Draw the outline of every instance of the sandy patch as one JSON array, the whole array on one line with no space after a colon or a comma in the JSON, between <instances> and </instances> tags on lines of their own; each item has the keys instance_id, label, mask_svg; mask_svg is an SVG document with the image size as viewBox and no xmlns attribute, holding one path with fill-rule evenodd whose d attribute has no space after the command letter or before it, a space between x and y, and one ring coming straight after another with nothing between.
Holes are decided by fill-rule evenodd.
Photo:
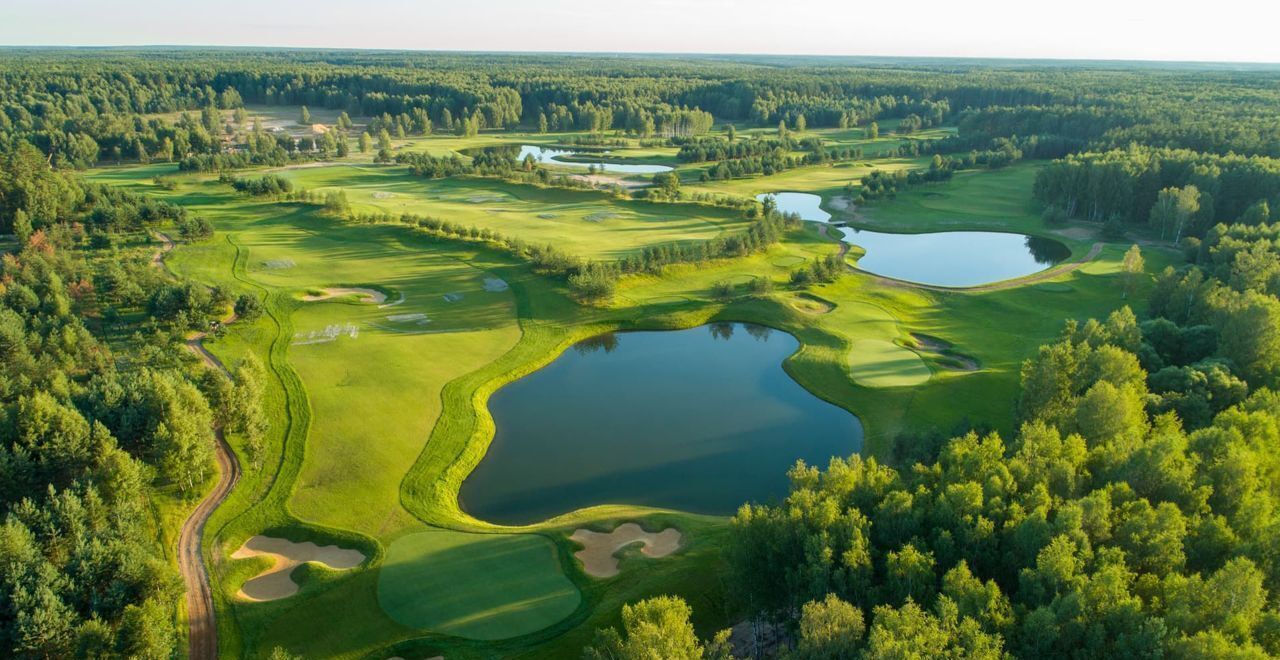
<instances>
[{"instance_id":1,"label":"sandy patch","mask_svg":"<svg viewBox=\"0 0 1280 660\"><path fill-rule=\"evenodd\" d=\"M585 547L574 554L583 564L585 572L591 576L604 578L617 575L619 571L616 553L624 547L638 543L642 543L641 553L650 558L660 558L671 554L679 548L682 536L680 531L674 528L668 528L656 533L647 532L635 523L624 523L608 534L584 529L577 529L570 538Z\"/></svg>"},{"instance_id":2,"label":"sandy patch","mask_svg":"<svg viewBox=\"0 0 1280 660\"><path fill-rule=\"evenodd\" d=\"M488 292L500 292L508 290L509 286L505 281L499 278L491 277L486 277L483 284L484 290Z\"/></svg>"},{"instance_id":3,"label":"sandy patch","mask_svg":"<svg viewBox=\"0 0 1280 660\"><path fill-rule=\"evenodd\" d=\"M280 259L278 260L269 260L262 262L262 267L266 269L273 270L288 269L292 268L296 265L294 261L289 259Z\"/></svg>"},{"instance_id":4,"label":"sandy patch","mask_svg":"<svg viewBox=\"0 0 1280 660\"><path fill-rule=\"evenodd\" d=\"M307 562L316 562L338 570L354 568L364 562L365 556L358 550L340 548L336 545L320 546L311 542L297 543L284 539L258 535L251 538L230 556L233 560L261 556L273 558L273 567L247 580L237 595L241 598L257 602L275 600L288 597L298 592L299 587L290 576L295 567Z\"/></svg>"},{"instance_id":5,"label":"sandy patch","mask_svg":"<svg viewBox=\"0 0 1280 660\"><path fill-rule=\"evenodd\" d=\"M292 345L306 345L328 343L332 342L345 335L353 339L359 338L359 329L356 325L349 323L344 324L330 324L322 330L295 333Z\"/></svg>"},{"instance_id":6,"label":"sandy patch","mask_svg":"<svg viewBox=\"0 0 1280 660\"><path fill-rule=\"evenodd\" d=\"M376 290L365 288L323 288L321 294L317 295L308 294L301 299L310 302L323 300L350 295L354 295L359 296L362 302L366 302L378 304L386 302L387 296L383 293Z\"/></svg>"}]
</instances>

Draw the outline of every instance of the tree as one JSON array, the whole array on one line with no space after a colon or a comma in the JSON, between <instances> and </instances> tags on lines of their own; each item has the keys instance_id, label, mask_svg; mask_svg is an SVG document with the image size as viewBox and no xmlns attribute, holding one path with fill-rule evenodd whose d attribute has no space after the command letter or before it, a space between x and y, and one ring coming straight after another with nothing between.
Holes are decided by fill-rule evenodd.
<instances>
[{"instance_id":1,"label":"tree","mask_svg":"<svg viewBox=\"0 0 1280 660\"><path fill-rule=\"evenodd\" d=\"M300 111L299 123L303 125L309 125L312 123L312 119L311 114L307 106L303 105Z\"/></svg>"},{"instance_id":2,"label":"tree","mask_svg":"<svg viewBox=\"0 0 1280 660\"><path fill-rule=\"evenodd\" d=\"M796 116L795 123L795 130L798 132L803 132L807 130L807 121L805 115L802 113Z\"/></svg>"},{"instance_id":3,"label":"tree","mask_svg":"<svg viewBox=\"0 0 1280 660\"><path fill-rule=\"evenodd\" d=\"M873 121L868 125L867 130L867 137L873 140L878 139L879 135L879 128L878 123Z\"/></svg>"},{"instance_id":4,"label":"tree","mask_svg":"<svg viewBox=\"0 0 1280 660\"><path fill-rule=\"evenodd\" d=\"M622 630L609 628L597 631L596 642L585 650L585 657L595 660L652 660L660 658L664 660L728 659L728 631L722 631L707 645L698 639L690 622L691 609L681 598L670 596L659 596L622 606Z\"/></svg>"},{"instance_id":5,"label":"tree","mask_svg":"<svg viewBox=\"0 0 1280 660\"><path fill-rule=\"evenodd\" d=\"M799 626L799 638L794 654L795 660L837 660L856 656L865 632L865 626L862 611L829 592L823 600L807 602L802 608Z\"/></svg>"},{"instance_id":6,"label":"tree","mask_svg":"<svg viewBox=\"0 0 1280 660\"><path fill-rule=\"evenodd\" d=\"M362 132L359 138L359 149L360 153L368 153L372 146L372 139L368 132Z\"/></svg>"},{"instance_id":7,"label":"tree","mask_svg":"<svg viewBox=\"0 0 1280 660\"><path fill-rule=\"evenodd\" d=\"M1125 253L1122 263L1122 270L1124 274L1124 297L1127 298L1136 293L1145 277L1145 262L1138 245L1134 244Z\"/></svg>"},{"instance_id":8,"label":"tree","mask_svg":"<svg viewBox=\"0 0 1280 660\"><path fill-rule=\"evenodd\" d=\"M242 294L237 299L234 306L234 314L240 319L251 322L260 317L264 310L261 300L257 296L250 294Z\"/></svg>"},{"instance_id":9,"label":"tree","mask_svg":"<svg viewBox=\"0 0 1280 660\"><path fill-rule=\"evenodd\" d=\"M544 134L548 132L548 122L547 117L545 113L539 113L538 126L538 132Z\"/></svg>"},{"instance_id":10,"label":"tree","mask_svg":"<svg viewBox=\"0 0 1280 660\"><path fill-rule=\"evenodd\" d=\"M727 124L726 128L727 138L730 142L735 141L737 133L736 128L733 124Z\"/></svg>"},{"instance_id":11,"label":"tree","mask_svg":"<svg viewBox=\"0 0 1280 660\"><path fill-rule=\"evenodd\" d=\"M1150 225L1159 230L1161 239L1171 234L1174 244L1178 243L1187 225L1200 209L1200 192L1193 184L1182 188L1166 188L1160 191L1150 213Z\"/></svg>"}]
</instances>

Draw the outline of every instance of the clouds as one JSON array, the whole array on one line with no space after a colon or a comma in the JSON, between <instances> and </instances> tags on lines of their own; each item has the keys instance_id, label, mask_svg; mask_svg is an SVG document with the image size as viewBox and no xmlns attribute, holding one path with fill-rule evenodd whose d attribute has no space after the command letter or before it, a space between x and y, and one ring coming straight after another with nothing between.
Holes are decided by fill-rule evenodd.
<instances>
[{"instance_id":1,"label":"clouds","mask_svg":"<svg viewBox=\"0 0 1280 660\"><path fill-rule=\"evenodd\" d=\"M380 0L358 4L333 0L227 0L216 5L157 3L152 0L5 0L0 7L0 43L26 45L195 44L465 50L733 53L1261 61L1280 62L1280 43L1268 30L1280 17L1280 4L1248 0L1221 0L1209 8L1180 0L1078 0L1072 3L1040 3L1010 0L947 1L921 0L906 4L850 2L846 0L494 0L479 2L424 0Z\"/></svg>"}]
</instances>

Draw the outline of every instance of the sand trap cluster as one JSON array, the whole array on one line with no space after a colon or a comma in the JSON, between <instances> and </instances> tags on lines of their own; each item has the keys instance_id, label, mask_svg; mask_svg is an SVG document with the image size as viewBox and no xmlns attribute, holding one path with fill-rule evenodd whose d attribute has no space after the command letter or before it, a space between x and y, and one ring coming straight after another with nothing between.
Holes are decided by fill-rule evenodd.
<instances>
[{"instance_id":1,"label":"sand trap cluster","mask_svg":"<svg viewBox=\"0 0 1280 660\"><path fill-rule=\"evenodd\" d=\"M611 577L619 573L617 552L625 547L638 543L642 544L641 553L650 558L660 558L670 555L679 548L682 535L680 531L674 528L668 528L656 533L648 532L635 523L624 523L608 534L584 529L577 529L570 538L585 547L574 554L583 564L585 573L595 577Z\"/></svg>"},{"instance_id":2,"label":"sand trap cluster","mask_svg":"<svg viewBox=\"0 0 1280 660\"><path fill-rule=\"evenodd\" d=\"M350 323L328 325L325 329L307 332L295 333L293 345L305 345L327 343L335 341L340 337L346 335L353 339L358 338L360 329L355 325Z\"/></svg>"},{"instance_id":3,"label":"sand trap cluster","mask_svg":"<svg viewBox=\"0 0 1280 660\"><path fill-rule=\"evenodd\" d=\"M387 298L385 294L379 291L372 289L364 288L342 287L344 288L327 288L321 289L321 294L308 294L301 299L308 302L325 300L350 295L354 295L359 296L362 302L368 302L378 304L385 303Z\"/></svg>"},{"instance_id":4,"label":"sand trap cluster","mask_svg":"<svg viewBox=\"0 0 1280 660\"><path fill-rule=\"evenodd\" d=\"M486 277L483 284L484 290L488 292L500 292L508 290L509 286L505 281L499 278L491 277Z\"/></svg>"},{"instance_id":5,"label":"sand trap cluster","mask_svg":"<svg viewBox=\"0 0 1280 660\"><path fill-rule=\"evenodd\" d=\"M241 559L265 555L273 559L272 567L248 580L237 594L241 598L252 601L270 601L288 597L298 592L299 587L290 576L295 567L307 562L317 562L334 569L349 569L360 565L365 559L364 554L357 550L341 548L335 545L320 546L311 542L298 543L283 539L258 535L249 539L232 555L232 559Z\"/></svg>"}]
</instances>

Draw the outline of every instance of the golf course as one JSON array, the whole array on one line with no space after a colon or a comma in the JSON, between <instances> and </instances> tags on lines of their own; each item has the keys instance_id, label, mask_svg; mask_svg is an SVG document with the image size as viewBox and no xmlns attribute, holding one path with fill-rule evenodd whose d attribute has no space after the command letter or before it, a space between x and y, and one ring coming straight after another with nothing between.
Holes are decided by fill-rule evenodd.
<instances>
[{"instance_id":1,"label":"golf course","mask_svg":"<svg viewBox=\"0 0 1280 660\"><path fill-rule=\"evenodd\" d=\"M741 502L771 502L787 494L786 470L799 459L812 466L857 453L891 460L900 436L979 421L1010 432L1020 363L1059 331L1062 318L1102 317L1142 291L1126 290L1121 261L1132 241L1107 241L1094 226L1044 226L1030 196L1036 161L911 188L890 200L854 204L857 182L869 172L924 168L927 158L862 156L865 162L802 166L771 177L708 181L668 149L622 140L607 155L616 162L663 165L697 192L680 199L638 200L615 191L650 185L651 173L593 171L593 184L559 187L480 176L425 178L369 156L238 171L237 178L276 177L301 194L260 196L241 194L222 177L157 163L94 168L90 180L179 205L214 225L212 238L180 241L164 263L182 276L260 298L265 314L228 323L202 345L228 366L252 354L266 367L267 442L254 452L230 434L245 474L207 523L203 544L213 586L220 654L252 656L277 647L308 657L563 657L590 643L595 630L616 621L619 604L663 593L695 603L698 629L733 626L737 614L715 581L729 518ZM561 280L498 245L499 239L553 246L569 258L595 263L635 259L671 245L697 245L741 235L752 222L739 209L781 191L777 208L796 217L777 241L743 254L621 276L611 296L583 300ZM393 141L394 152L466 159L485 148L559 143L536 134L487 130L475 136L420 136ZM897 149L900 137L868 138L859 130L811 129L808 135L870 151ZM792 273L815 263L837 263L839 275L797 285ZM287 124L297 107L251 108L250 119ZM1156 247L1144 251L1148 273L1178 261L1177 252ZM583 165L557 155L540 166L566 177L582 177ZM468 231L452 239L419 218L441 218ZM943 237L936 247L868 241L870 235L910 240ZM253 544L283 548L274 569ZM989 240L966 249L945 231Z\"/></svg>"}]
</instances>

